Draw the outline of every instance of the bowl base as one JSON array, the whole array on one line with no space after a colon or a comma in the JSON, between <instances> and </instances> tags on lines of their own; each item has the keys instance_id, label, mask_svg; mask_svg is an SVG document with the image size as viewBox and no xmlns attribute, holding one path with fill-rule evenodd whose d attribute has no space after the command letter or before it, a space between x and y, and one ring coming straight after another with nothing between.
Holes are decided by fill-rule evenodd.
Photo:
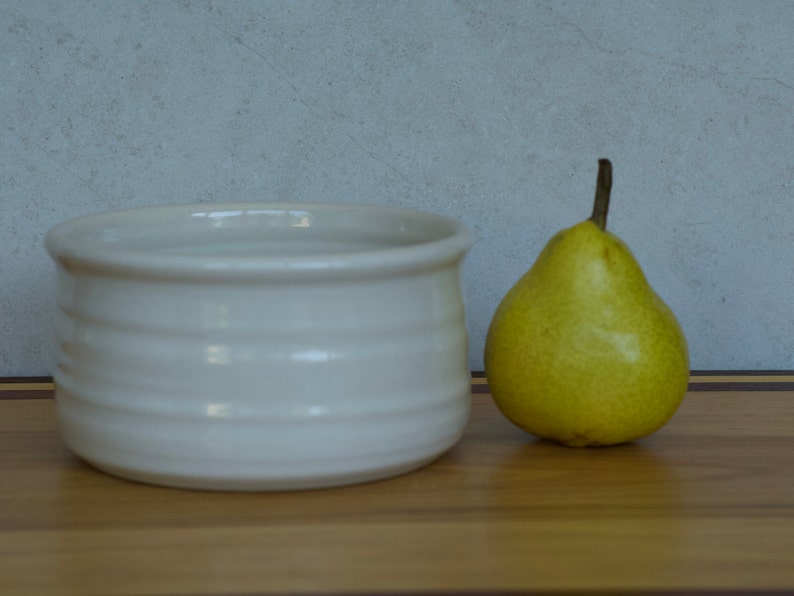
<instances>
[{"instance_id":1,"label":"bowl base","mask_svg":"<svg viewBox=\"0 0 794 596\"><path fill-rule=\"evenodd\" d=\"M412 472L429 465L445 454L440 453L414 461L377 469L319 476L269 477L222 477L167 474L117 466L79 456L91 467L115 477L144 484L170 488L222 492L278 492L321 489L354 485L383 480Z\"/></svg>"}]
</instances>

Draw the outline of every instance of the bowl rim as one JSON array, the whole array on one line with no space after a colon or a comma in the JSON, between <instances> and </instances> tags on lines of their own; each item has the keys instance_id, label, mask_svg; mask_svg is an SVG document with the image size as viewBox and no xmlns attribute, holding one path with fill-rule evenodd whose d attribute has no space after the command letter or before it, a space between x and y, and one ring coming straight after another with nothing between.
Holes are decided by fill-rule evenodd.
<instances>
[{"instance_id":1,"label":"bowl rim","mask_svg":"<svg viewBox=\"0 0 794 596\"><path fill-rule=\"evenodd\" d=\"M470 228L459 220L441 214L409 208L358 203L281 201L274 202L252 201L237 201L154 205L115 210L75 217L56 224L47 231L44 241L45 248L54 261L69 271L90 270L104 274L179 279L223 280L227 279L250 280L374 276L443 266L460 261L473 244L475 238ZM297 211L346 213L364 218L381 217L400 218L439 228L437 237L397 246L386 246L364 251L342 251L330 253L306 253L291 255L192 255L168 253L115 246L109 241L96 240L97 230L117 222L126 222L126 226L143 225L164 219L233 211L240 216L265 212L282 213Z\"/></svg>"}]
</instances>

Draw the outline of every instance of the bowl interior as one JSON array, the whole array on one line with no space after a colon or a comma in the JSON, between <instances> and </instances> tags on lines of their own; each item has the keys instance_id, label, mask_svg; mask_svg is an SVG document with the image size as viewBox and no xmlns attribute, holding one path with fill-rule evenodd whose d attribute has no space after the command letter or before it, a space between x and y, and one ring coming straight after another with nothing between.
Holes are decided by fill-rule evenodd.
<instances>
[{"instance_id":1,"label":"bowl interior","mask_svg":"<svg viewBox=\"0 0 794 596\"><path fill-rule=\"evenodd\" d=\"M145 213L97 231L94 241L111 244L118 249L173 255L224 256L251 258L272 256L283 257L357 253L427 243L447 237L453 230L408 213L396 213L319 206L314 208L287 208L271 207L193 211L161 217L154 213Z\"/></svg>"},{"instance_id":2,"label":"bowl interior","mask_svg":"<svg viewBox=\"0 0 794 596\"><path fill-rule=\"evenodd\" d=\"M390 261L410 259L422 255L427 259L444 253L462 255L470 243L468 229L456 220L435 214L405 209L349 204L321 203L228 203L150 207L101 214L74 219L58 225L49 232L46 242L48 250L57 259L164 269L170 267L174 269L275 268L282 270L291 266L306 268L327 266L330 261L337 265L360 266L367 262L385 265Z\"/></svg>"}]
</instances>

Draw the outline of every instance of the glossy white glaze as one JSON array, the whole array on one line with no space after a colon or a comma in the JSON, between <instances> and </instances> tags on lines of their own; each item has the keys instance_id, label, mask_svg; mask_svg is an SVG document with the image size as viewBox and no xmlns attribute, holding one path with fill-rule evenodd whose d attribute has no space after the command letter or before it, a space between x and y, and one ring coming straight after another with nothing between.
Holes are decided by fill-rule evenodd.
<instances>
[{"instance_id":1,"label":"glossy white glaze","mask_svg":"<svg viewBox=\"0 0 794 596\"><path fill-rule=\"evenodd\" d=\"M45 243L57 266L57 408L63 439L74 452L97 467L128 478L165 485L222 490L300 489L355 483L407 472L436 459L459 439L468 416L470 400L466 332L459 277L460 263L472 240L464 225L442 216L400 209L334 204L274 204L240 203L153 207L79 218L54 226Z\"/></svg>"}]
</instances>

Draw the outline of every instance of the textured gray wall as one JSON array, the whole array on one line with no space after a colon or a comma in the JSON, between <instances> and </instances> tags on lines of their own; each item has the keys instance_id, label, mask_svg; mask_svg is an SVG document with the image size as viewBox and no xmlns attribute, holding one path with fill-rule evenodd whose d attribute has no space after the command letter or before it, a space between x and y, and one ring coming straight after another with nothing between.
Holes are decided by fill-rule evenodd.
<instances>
[{"instance_id":1,"label":"textured gray wall","mask_svg":"<svg viewBox=\"0 0 794 596\"><path fill-rule=\"evenodd\" d=\"M598 157L611 157L616 168L610 228L630 244L653 285L678 315L690 341L693 368L794 368L794 213L794 2L280 2L41 2L1 0L0 9L0 375L43 375L51 372L52 266L42 248L42 236L53 223L76 215L144 204L229 200L339 200L410 206L456 216L474 227L478 238L464 269L473 369L481 369L484 334L497 301L530 265L550 234L589 216Z\"/></svg>"}]
</instances>

